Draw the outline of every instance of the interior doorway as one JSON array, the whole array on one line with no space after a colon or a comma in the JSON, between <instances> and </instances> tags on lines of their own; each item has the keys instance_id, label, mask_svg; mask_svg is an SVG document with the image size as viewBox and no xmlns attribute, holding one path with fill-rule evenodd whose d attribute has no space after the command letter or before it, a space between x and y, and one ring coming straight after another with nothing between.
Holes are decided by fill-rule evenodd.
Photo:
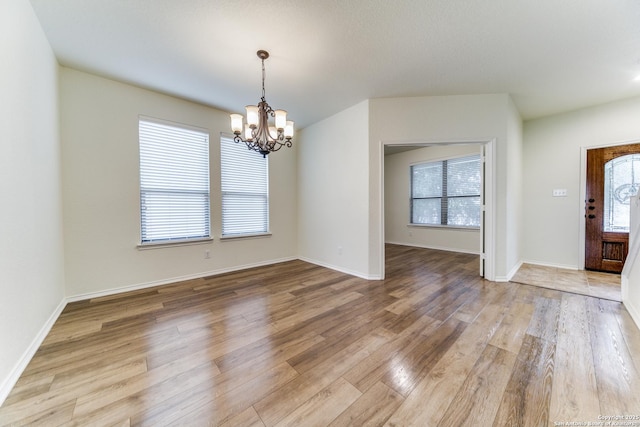
<instances>
[{"instance_id":1,"label":"interior doorway","mask_svg":"<svg viewBox=\"0 0 640 427\"><path fill-rule=\"evenodd\" d=\"M630 198L637 193L640 186L640 143L587 149L585 213L585 269L588 270L617 273L621 273L628 251L629 213Z\"/></svg>"},{"instance_id":2,"label":"interior doorway","mask_svg":"<svg viewBox=\"0 0 640 427\"><path fill-rule=\"evenodd\" d=\"M494 201L495 187L494 177L495 157L495 140L472 140L467 141L425 142L381 142L380 148L381 206L380 210L381 214L381 246L381 278L385 277L384 267L385 263L384 247L386 242L385 223L385 149L394 151L411 150L423 148L429 146L476 145L482 154L482 175L483 182L481 216L481 224L477 246L479 261L479 274L489 280L495 281L495 255L494 250L495 232L494 221L495 209Z\"/></svg>"}]
</instances>

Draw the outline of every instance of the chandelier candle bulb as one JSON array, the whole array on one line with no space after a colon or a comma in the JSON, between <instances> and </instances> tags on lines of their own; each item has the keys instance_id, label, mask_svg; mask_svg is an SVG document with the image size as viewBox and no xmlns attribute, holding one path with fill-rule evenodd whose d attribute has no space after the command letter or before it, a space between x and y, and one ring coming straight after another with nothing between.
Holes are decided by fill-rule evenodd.
<instances>
[{"instance_id":1,"label":"chandelier candle bulb","mask_svg":"<svg viewBox=\"0 0 640 427\"><path fill-rule=\"evenodd\" d=\"M280 131L284 129L286 125L286 116L287 112L284 110L275 110L275 125L276 129L280 130Z\"/></svg>"},{"instance_id":2,"label":"chandelier candle bulb","mask_svg":"<svg viewBox=\"0 0 640 427\"><path fill-rule=\"evenodd\" d=\"M287 121L284 130L284 137L287 138L292 138L294 134L294 122L292 121Z\"/></svg>"},{"instance_id":3,"label":"chandelier candle bulb","mask_svg":"<svg viewBox=\"0 0 640 427\"><path fill-rule=\"evenodd\" d=\"M231 114L231 127L233 132L236 133L242 132L243 126L243 116L239 114Z\"/></svg>"},{"instance_id":4,"label":"chandelier candle bulb","mask_svg":"<svg viewBox=\"0 0 640 427\"><path fill-rule=\"evenodd\" d=\"M249 124L245 124L245 129L244 127L245 133L245 140L248 141L252 141L253 137L252 132L252 130Z\"/></svg>"},{"instance_id":5,"label":"chandelier candle bulb","mask_svg":"<svg viewBox=\"0 0 640 427\"><path fill-rule=\"evenodd\" d=\"M259 115L258 106L253 105L249 105L247 106L246 107L247 118L247 122L251 127L251 125L256 126L259 124Z\"/></svg>"}]
</instances>

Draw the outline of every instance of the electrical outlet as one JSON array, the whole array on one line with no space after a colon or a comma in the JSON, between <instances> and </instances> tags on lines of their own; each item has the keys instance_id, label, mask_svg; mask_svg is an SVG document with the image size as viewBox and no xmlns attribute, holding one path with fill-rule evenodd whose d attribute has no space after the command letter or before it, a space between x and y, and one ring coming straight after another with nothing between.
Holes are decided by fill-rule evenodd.
<instances>
[{"instance_id":1,"label":"electrical outlet","mask_svg":"<svg viewBox=\"0 0 640 427\"><path fill-rule=\"evenodd\" d=\"M341 247L343 246L338 246L338 255L342 255L343 248Z\"/></svg>"},{"instance_id":2,"label":"electrical outlet","mask_svg":"<svg viewBox=\"0 0 640 427\"><path fill-rule=\"evenodd\" d=\"M206 259L210 259L210 249L209 251L208 249L204 251L204 258Z\"/></svg>"}]
</instances>

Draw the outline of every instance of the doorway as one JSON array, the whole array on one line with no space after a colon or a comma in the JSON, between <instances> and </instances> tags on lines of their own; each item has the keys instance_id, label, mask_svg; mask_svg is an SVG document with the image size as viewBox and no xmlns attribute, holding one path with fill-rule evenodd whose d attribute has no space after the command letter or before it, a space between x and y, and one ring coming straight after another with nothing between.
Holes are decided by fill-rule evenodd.
<instances>
[{"instance_id":1,"label":"doorway","mask_svg":"<svg viewBox=\"0 0 640 427\"><path fill-rule=\"evenodd\" d=\"M380 141L380 176L380 235L380 260L381 278L385 278L385 253L384 249L386 240L385 227L385 148L389 149L410 150L430 146L437 146L476 145L481 152L482 162L482 171L481 222L478 245L479 265L479 275L491 281L495 281L495 216L495 183L494 179L495 173L495 139L485 140L474 140L403 142Z\"/></svg>"},{"instance_id":2,"label":"doorway","mask_svg":"<svg viewBox=\"0 0 640 427\"><path fill-rule=\"evenodd\" d=\"M630 198L637 193L640 183L640 144L628 144L587 150L585 213L585 270L621 273L628 251L629 214Z\"/></svg>"}]
</instances>

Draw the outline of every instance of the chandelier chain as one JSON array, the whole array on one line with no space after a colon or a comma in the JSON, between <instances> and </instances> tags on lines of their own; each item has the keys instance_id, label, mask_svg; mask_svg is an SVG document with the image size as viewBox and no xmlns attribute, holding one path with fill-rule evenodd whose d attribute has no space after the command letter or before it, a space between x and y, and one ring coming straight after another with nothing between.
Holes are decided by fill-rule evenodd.
<instances>
[{"instance_id":1,"label":"chandelier chain","mask_svg":"<svg viewBox=\"0 0 640 427\"><path fill-rule=\"evenodd\" d=\"M262 63L262 101L265 101L265 77L266 73L265 72L264 59L261 59Z\"/></svg>"}]
</instances>

